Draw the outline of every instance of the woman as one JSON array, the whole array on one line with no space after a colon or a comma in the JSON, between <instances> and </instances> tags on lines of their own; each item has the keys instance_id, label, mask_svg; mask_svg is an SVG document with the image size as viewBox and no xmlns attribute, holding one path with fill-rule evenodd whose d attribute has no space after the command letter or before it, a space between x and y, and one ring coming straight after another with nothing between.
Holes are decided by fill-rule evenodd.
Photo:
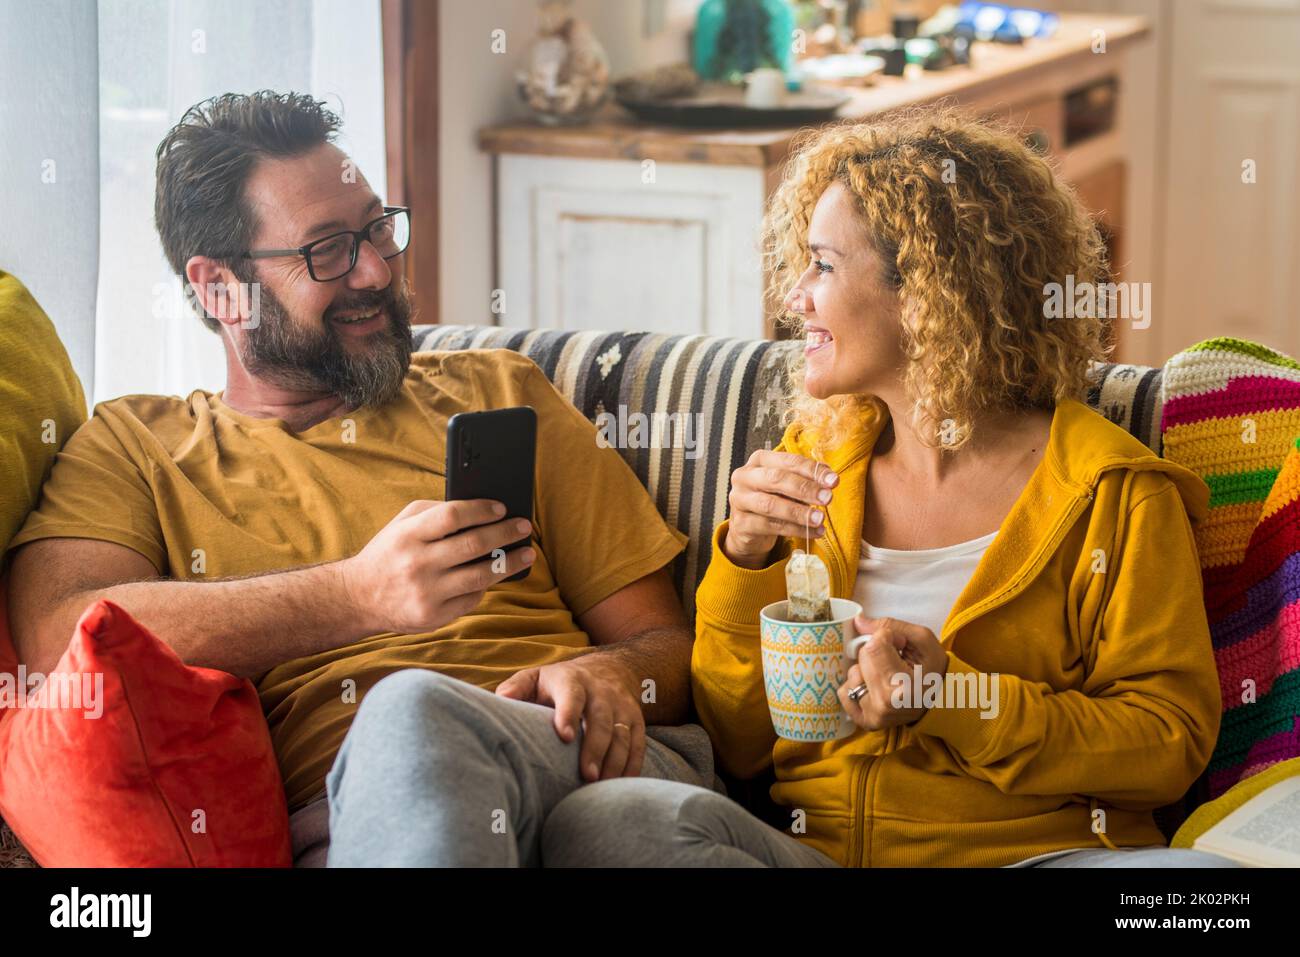
<instances>
[{"instance_id":1,"label":"woman","mask_svg":"<svg viewBox=\"0 0 1300 957\"><path fill-rule=\"evenodd\" d=\"M1207 509L1207 486L1083 405L1088 361L1105 355L1098 309L1069 309L1064 318L1047 318L1052 284L1106 282L1105 252L1094 225L1046 164L1013 136L950 113L915 113L867 125L842 125L815 132L796 155L770 206L764 230L776 288L805 342L784 440L775 451L760 451L732 475L731 517L715 531L713 558L699 590L692 674L696 706L726 771L745 780L774 767L773 800L790 814L786 830L773 829L717 794L683 785L626 778L585 787L562 803L547 822L543 853L548 863L782 865L1233 865L1211 854L1167 849L1151 810L1178 799L1207 765L1219 730L1220 698L1189 520ZM784 566L807 534L830 571L832 593L861 603L858 633L871 634L838 693L857 733L835 742L808 743L777 739L767 710L759 645L759 609L785 597ZM956 674L996 694L994 710L942 699L929 709L895 707L890 680L918 666L925 681Z\"/></svg>"}]
</instances>

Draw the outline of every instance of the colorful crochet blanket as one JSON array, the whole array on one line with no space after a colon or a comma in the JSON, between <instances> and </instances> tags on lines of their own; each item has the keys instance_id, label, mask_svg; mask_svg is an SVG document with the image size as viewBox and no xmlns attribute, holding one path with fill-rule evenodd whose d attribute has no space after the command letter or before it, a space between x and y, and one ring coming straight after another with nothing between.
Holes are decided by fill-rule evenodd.
<instances>
[{"instance_id":1,"label":"colorful crochet blanket","mask_svg":"<svg viewBox=\"0 0 1300 957\"><path fill-rule=\"evenodd\" d=\"M1240 781L1282 761L1300 756L1300 445L1300 363L1255 343L1220 337L1200 343L1172 358L1165 366L1162 401L1164 456L1193 470L1205 480L1211 492L1209 517L1196 528L1207 610L1224 707L1218 744L1199 787L1201 800L1215 798Z\"/></svg>"}]
</instances>

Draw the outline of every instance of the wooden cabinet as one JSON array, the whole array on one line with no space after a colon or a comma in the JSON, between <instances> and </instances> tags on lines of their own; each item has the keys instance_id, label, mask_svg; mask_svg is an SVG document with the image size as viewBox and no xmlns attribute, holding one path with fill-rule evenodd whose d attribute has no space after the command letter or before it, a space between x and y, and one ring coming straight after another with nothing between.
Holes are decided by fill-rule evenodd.
<instances>
[{"instance_id":1,"label":"wooden cabinet","mask_svg":"<svg viewBox=\"0 0 1300 957\"><path fill-rule=\"evenodd\" d=\"M499 158L497 220L500 288L504 294L502 324L565 329L645 329L666 332L751 337L759 332L753 321L761 312L757 239L766 192L762 168L505 154Z\"/></svg>"}]
</instances>

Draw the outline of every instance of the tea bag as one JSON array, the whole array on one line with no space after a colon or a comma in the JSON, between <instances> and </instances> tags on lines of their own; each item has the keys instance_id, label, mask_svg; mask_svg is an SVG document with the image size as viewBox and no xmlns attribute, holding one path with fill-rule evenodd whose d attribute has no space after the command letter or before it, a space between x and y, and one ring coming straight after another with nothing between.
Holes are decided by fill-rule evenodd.
<instances>
[{"instance_id":1,"label":"tea bag","mask_svg":"<svg viewBox=\"0 0 1300 957\"><path fill-rule=\"evenodd\" d=\"M815 554L795 549L786 565L786 578L788 598L788 609L790 620L798 622L832 621L828 570L822 560Z\"/></svg>"},{"instance_id":2,"label":"tea bag","mask_svg":"<svg viewBox=\"0 0 1300 957\"><path fill-rule=\"evenodd\" d=\"M787 563L786 576L789 619L796 622L832 621L828 570L822 560L812 552L811 536L811 525L805 523L805 550L795 549ZM824 466L818 461L815 469L814 482L819 484ZM829 512L825 517L829 523Z\"/></svg>"}]
</instances>

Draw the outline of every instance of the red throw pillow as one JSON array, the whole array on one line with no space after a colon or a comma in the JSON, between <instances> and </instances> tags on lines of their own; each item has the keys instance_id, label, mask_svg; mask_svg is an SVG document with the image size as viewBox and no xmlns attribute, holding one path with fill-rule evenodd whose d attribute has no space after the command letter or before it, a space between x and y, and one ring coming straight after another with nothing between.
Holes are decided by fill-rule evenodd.
<instances>
[{"instance_id":1,"label":"red throw pillow","mask_svg":"<svg viewBox=\"0 0 1300 957\"><path fill-rule=\"evenodd\" d=\"M80 618L68 648L42 688L21 707L12 707L17 689L13 673L0 675L0 694L9 706L0 713L0 814L40 865L83 867L291 866L291 845L286 801L266 722L253 684L222 671L185 665L174 652L113 603L101 599ZM0 642L0 662L9 643L6 616Z\"/></svg>"}]
</instances>

